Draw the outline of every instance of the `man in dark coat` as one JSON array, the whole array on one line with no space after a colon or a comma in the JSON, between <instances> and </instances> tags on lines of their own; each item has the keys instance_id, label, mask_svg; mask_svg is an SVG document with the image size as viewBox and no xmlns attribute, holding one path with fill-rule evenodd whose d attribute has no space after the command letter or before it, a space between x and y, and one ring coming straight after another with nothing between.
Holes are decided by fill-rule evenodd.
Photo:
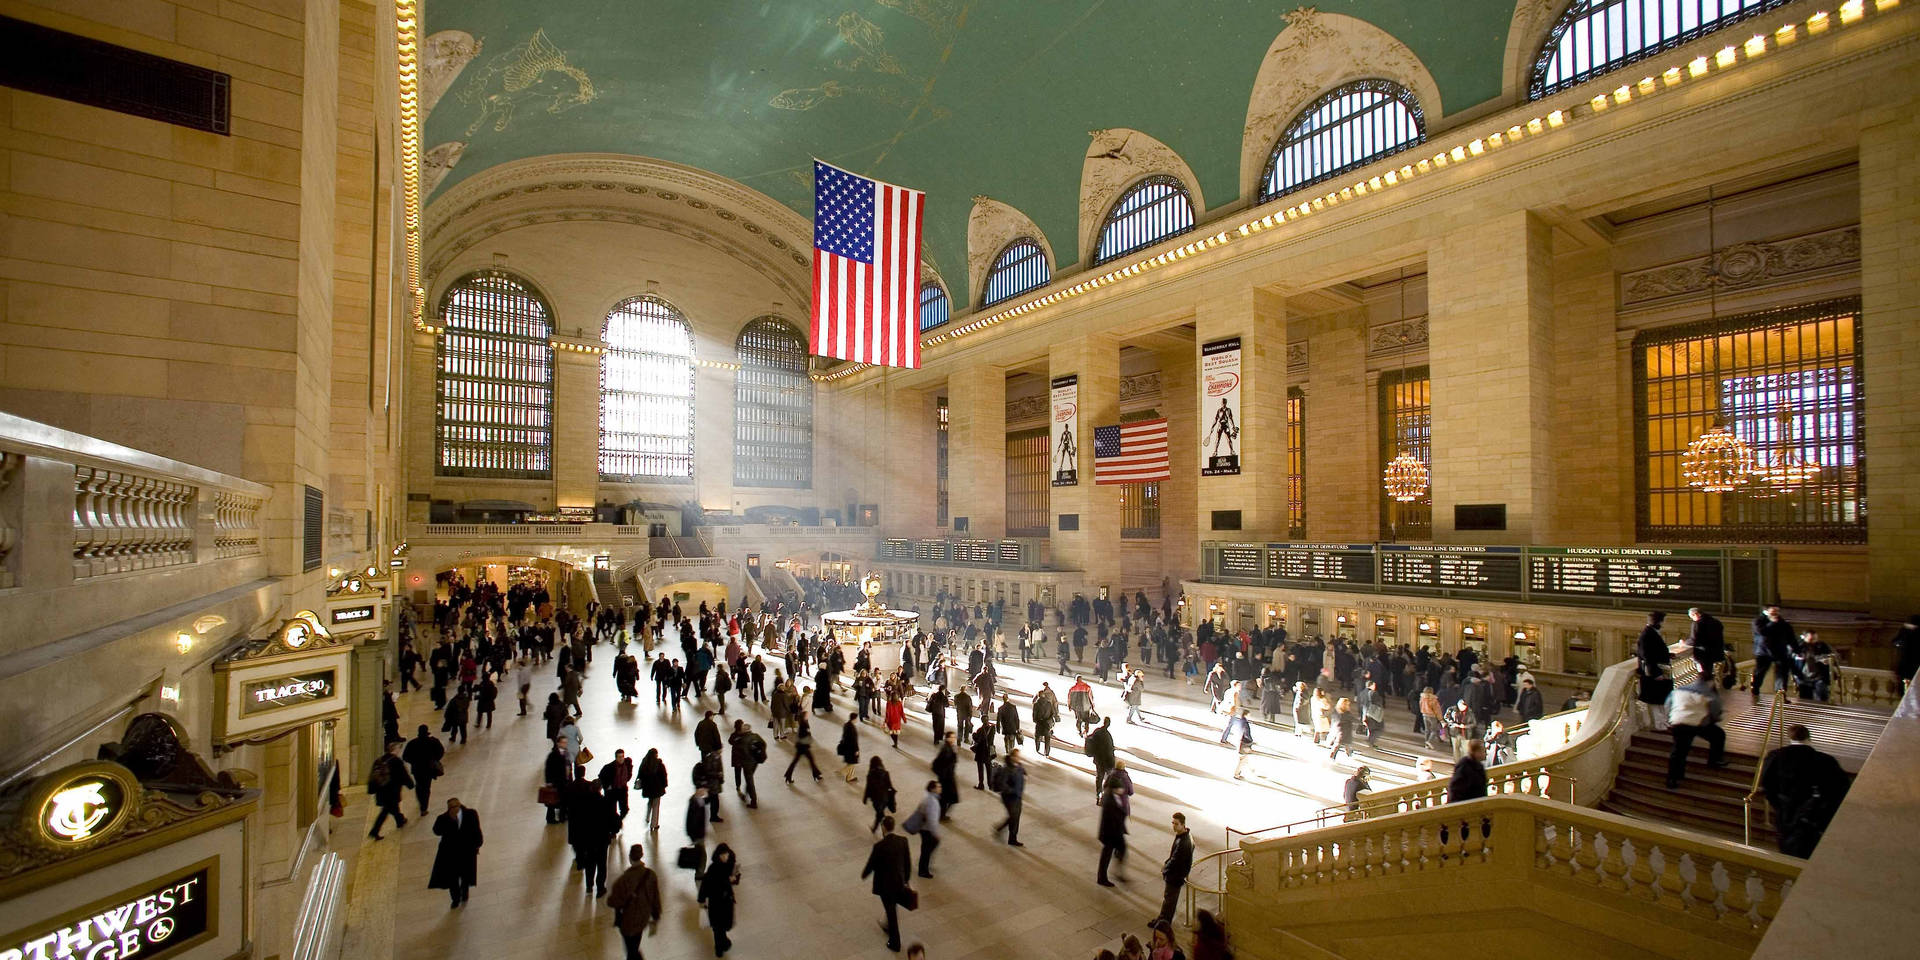
<instances>
[{"instance_id":1,"label":"man in dark coat","mask_svg":"<svg viewBox=\"0 0 1920 960\"><path fill-rule=\"evenodd\" d=\"M975 731L971 745L971 751L976 764L977 783L976 789L985 790L988 786L989 769L996 755L995 736L996 730L992 719L989 715L984 717L981 726Z\"/></svg>"},{"instance_id":2,"label":"man in dark coat","mask_svg":"<svg viewBox=\"0 0 1920 960\"><path fill-rule=\"evenodd\" d=\"M997 713L997 722L1003 742L1004 751L1010 753L1018 746L1023 744L1018 709L1012 703L1009 695L1003 694L1001 704Z\"/></svg>"},{"instance_id":3,"label":"man in dark coat","mask_svg":"<svg viewBox=\"0 0 1920 960\"><path fill-rule=\"evenodd\" d=\"M1535 685L1531 677L1522 679L1515 706L1522 722L1528 722L1544 715L1544 704L1542 695Z\"/></svg>"},{"instance_id":4,"label":"man in dark coat","mask_svg":"<svg viewBox=\"0 0 1920 960\"><path fill-rule=\"evenodd\" d=\"M1486 797L1488 793L1488 780L1485 767L1486 749L1484 742L1472 739L1465 745L1465 752L1456 762L1448 787L1447 802L1451 803Z\"/></svg>"},{"instance_id":5,"label":"man in dark coat","mask_svg":"<svg viewBox=\"0 0 1920 960\"><path fill-rule=\"evenodd\" d=\"M1912 682L1916 672L1920 670L1920 615L1909 616L1892 641L1896 654L1895 670L1897 683L1896 690L1900 696L1904 696L1906 685Z\"/></svg>"},{"instance_id":6,"label":"man in dark coat","mask_svg":"<svg viewBox=\"0 0 1920 960\"><path fill-rule=\"evenodd\" d=\"M1180 895L1190 874L1193 858L1193 844L1184 813L1177 812L1172 814L1171 823L1174 834L1173 844L1169 855L1163 863L1161 873L1165 886L1162 906L1156 922L1171 923Z\"/></svg>"},{"instance_id":7,"label":"man in dark coat","mask_svg":"<svg viewBox=\"0 0 1920 960\"><path fill-rule=\"evenodd\" d=\"M1770 666L1775 673L1778 683L1785 689L1789 673L1797 682L1805 679L1792 650L1798 639L1791 624L1783 618L1779 605L1768 605L1753 623L1755 665L1751 686L1752 699L1757 702Z\"/></svg>"},{"instance_id":8,"label":"man in dark coat","mask_svg":"<svg viewBox=\"0 0 1920 960\"><path fill-rule=\"evenodd\" d=\"M468 898L469 888L477 882L477 854L484 841L477 813L462 806L458 798L449 798L446 812L437 817L433 827L434 834L440 838L429 880L429 889L447 889L451 897L450 909L461 906Z\"/></svg>"},{"instance_id":9,"label":"man in dark coat","mask_svg":"<svg viewBox=\"0 0 1920 960\"><path fill-rule=\"evenodd\" d=\"M995 826L995 832L1005 828L1008 832L1008 846L1025 846L1018 838L1018 834L1023 806L1026 772L1017 749L1006 756L1004 773L997 787L1008 818Z\"/></svg>"},{"instance_id":10,"label":"man in dark coat","mask_svg":"<svg viewBox=\"0 0 1920 960\"><path fill-rule=\"evenodd\" d=\"M1835 758L1811 746L1809 730L1803 724L1791 724L1787 732L1789 743L1770 752L1762 763L1760 787L1774 813L1778 847L1781 853L1803 858L1810 856L1849 789L1850 780Z\"/></svg>"},{"instance_id":11,"label":"man in dark coat","mask_svg":"<svg viewBox=\"0 0 1920 960\"><path fill-rule=\"evenodd\" d=\"M390 815L401 829L405 827L407 820L399 809L402 791L415 785L400 755L402 741L392 740L387 745L387 752L375 760L368 777L368 789L380 810L368 835L376 840L382 839L381 828Z\"/></svg>"},{"instance_id":12,"label":"man in dark coat","mask_svg":"<svg viewBox=\"0 0 1920 960\"><path fill-rule=\"evenodd\" d=\"M1117 858L1124 864L1127 809L1118 778L1109 781L1107 790L1100 805L1100 813L1097 835L1101 848L1097 877L1097 884L1107 887L1115 886L1108 876L1109 865Z\"/></svg>"},{"instance_id":13,"label":"man in dark coat","mask_svg":"<svg viewBox=\"0 0 1920 960\"><path fill-rule=\"evenodd\" d=\"M643 960L639 945L643 933L656 929L662 910L662 903L657 876L643 861L644 844L633 844L629 851L630 865L611 886L605 903L615 911L615 926L620 932L626 948L626 960Z\"/></svg>"},{"instance_id":14,"label":"man in dark coat","mask_svg":"<svg viewBox=\"0 0 1920 960\"><path fill-rule=\"evenodd\" d=\"M935 688L927 697L926 708L931 720L933 741L936 746L943 741L946 728L946 713L950 700L943 682Z\"/></svg>"},{"instance_id":15,"label":"man in dark coat","mask_svg":"<svg viewBox=\"0 0 1920 960\"><path fill-rule=\"evenodd\" d=\"M606 867L608 848L617 824L612 804L602 792L598 781L580 776L571 785L568 807L568 841L575 854L575 867L584 874L584 884L589 891L597 888L597 895L604 896L606 892Z\"/></svg>"},{"instance_id":16,"label":"man in dark coat","mask_svg":"<svg viewBox=\"0 0 1920 960\"><path fill-rule=\"evenodd\" d=\"M872 892L881 899L886 918L887 949L897 952L901 949L897 907L910 894L910 881L912 866L910 847L906 838L895 834L895 823L891 815L882 818L883 836L873 845L860 877L872 877Z\"/></svg>"},{"instance_id":17,"label":"man in dark coat","mask_svg":"<svg viewBox=\"0 0 1920 960\"><path fill-rule=\"evenodd\" d=\"M567 817L567 803L569 787L573 778L573 765L567 752L567 744L564 738L556 737L552 748L544 760L543 783L552 789L555 802L548 805L546 823L551 824L566 822Z\"/></svg>"},{"instance_id":18,"label":"man in dark coat","mask_svg":"<svg viewBox=\"0 0 1920 960\"><path fill-rule=\"evenodd\" d=\"M940 785L942 809L940 818L944 821L950 819L952 807L960 802L956 781L957 749L954 735L950 731L943 736L938 752L931 764L931 769Z\"/></svg>"},{"instance_id":19,"label":"man in dark coat","mask_svg":"<svg viewBox=\"0 0 1920 960\"><path fill-rule=\"evenodd\" d=\"M410 769L420 815L425 817L430 799L432 782L442 774L442 761L446 749L437 738L432 736L426 724L419 724L416 738L407 743L400 756Z\"/></svg>"},{"instance_id":20,"label":"man in dark coat","mask_svg":"<svg viewBox=\"0 0 1920 960\"><path fill-rule=\"evenodd\" d=\"M1095 786L1096 804L1101 800L1105 783L1115 764L1115 747L1110 729L1111 717L1101 718L1100 726L1086 737L1084 748L1086 755L1093 761L1095 769Z\"/></svg>"},{"instance_id":21,"label":"man in dark coat","mask_svg":"<svg viewBox=\"0 0 1920 960\"><path fill-rule=\"evenodd\" d=\"M1671 655L1662 632L1665 613L1654 610L1647 615L1647 621L1636 643L1637 671L1639 681L1638 700L1654 707L1664 705L1672 685L1666 669L1671 663Z\"/></svg>"},{"instance_id":22,"label":"man in dark coat","mask_svg":"<svg viewBox=\"0 0 1920 960\"><path fill-rule=\"evenodd\" d=\"M1701 676L1714 677L1718 664L1726 658L1726 649L1723 624L1719 619L1697 607L1688 609L1688 614L1693 623L1689 640L1692 658L1698 666Z\"/></svg>"}]
</instances>

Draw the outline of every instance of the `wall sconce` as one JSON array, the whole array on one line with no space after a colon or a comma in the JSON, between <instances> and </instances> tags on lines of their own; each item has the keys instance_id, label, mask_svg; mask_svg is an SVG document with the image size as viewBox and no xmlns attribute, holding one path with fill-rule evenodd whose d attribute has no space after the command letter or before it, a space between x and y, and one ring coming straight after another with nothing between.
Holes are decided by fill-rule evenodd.
<instances>
[{"instance_id":1,"label":"wall sconce","mask_svg":"<svg viewBox=\"0 0 1920 960\"><path fill-rule=\"evenodd\" d=\"M1527 635L1524 630L1515 630L1512 638L1515 640L1523 640L1527 639Z\"/></svg>"},{"instance_id":2,"label":"wall sconce","mask_svg":"<svg viewBox=\"0 0 1920 960\"><path fill-rule=\"evenodd\" d=\"M1462 631L1463 635L1470 636L1474 635L1476 630L1471 626L1465 626Z\"/></svg>"},{"instance_id":3,"label":"wall sconce","mask_svg":"<svg viewBox=\"0 0 1920 960\"><path fill-rule=\"evenodd\" d=\"M1375 625L1377 628L1386 626L1386 620L1383 618L1376 618Z\"/></svg>"},{"instance_id":4,"label":"wall sconce","mask_svg":"<svg viewBox=\"0 0 1920 960\"><path fill-rule=\"evenodd\" d=\"M1433 628L1430 623L1424 621L1419 624L1419 629L1423 631L1429 631Z\"/></svg>"},{"instance_id":5,"label":"wall sconce","mask_svg":"<svg viewBox=\"0 0 1920 960\"><path fill-rule=\"evenodd\" d=\"M178 652L183 655L189 653L194 644L195 640L194 635L184 632L182 632L177 635L175 642Z\"/></svg>"},{"instance_id":6,"label":"wall sconce","mask_svg":"<svg viewBox=\"0 0 1920 960\"><path fill-rule=\"evenodd\" d=\"M159 696L164 701L178 706L181 698L181 687L177 681L165 681L159 686Z\"/></svg>"},{"instance_id":7,"label":"wall sconce","mask_svg":"<svg viewBox=\"0 0 1920 960\"><path fill-rule=\"evenodd\" d=\"M329 578L340 578L342 571L338 567L330 567L328 573Z\"/></svg>"},{"instance_id":8,"label":"wall sconce","mask_svg":"<svg viewBox=\"0 0 1920 960\"><path fill-rule=\"evenodd\" d=\"M1343 624L1348 623L1348 618L1346 614L1339 614L1336 618L1336 622Z\"/></svg>"}]
</instances>

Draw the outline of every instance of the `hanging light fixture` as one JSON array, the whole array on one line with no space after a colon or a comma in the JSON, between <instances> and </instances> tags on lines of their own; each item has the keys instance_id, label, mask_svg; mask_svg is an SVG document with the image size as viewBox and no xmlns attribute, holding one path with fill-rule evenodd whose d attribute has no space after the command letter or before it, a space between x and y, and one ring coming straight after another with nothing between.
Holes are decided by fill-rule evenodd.
<instances>
[{"instance_id":1,"label":"hanging light fixture","mask_svg":"<svg viewBox=\"0 0 1920 960\"><path fill-rule=\"evenodd\" d=\"M1759 471L1763 478L1772 486L1785 490L1797 488L1815 479L1820 471L1820 465L1807 460L1793 437L1794 415L1784 404L1774 415L1779 447L1775 453Z\"/></svg>"},{"instance_id":2,"label":"hanging light fixture","mask_svg":"<svg viewBox=\"0 0 1920 960\"><path fill-rule=\"evenodd\" d=\"M1389 497L1398 502L1404 503L1417 501L1427 493L1430 483L1430 471L1426 463L1401 446L1401 433L1396 409L1392 425L1396 454L1386 465L1383 471L1383 486ZM1412 389L1405 379L1404 356L1408 339L1404 325L1406 321L1406 278L1404 272L1400 281L1402 362L1401 375L1395 386L1396 399L1405 390Z\"/></svg>"},{"instance_id":3,"label":"hanging light fixture","mask_svg":"<svg viewBox=\"0 0 1920 960\"><path fill-rule=\"evenodd\" d=\"M1710 186L1708 200L1709 230L1708 284L1710 299L1710 319L1714 330L1713 341L1714 358L1710 383L1716 411L1713 424L1690 443L1680 462L1682 476L1690 486L1711 493L1725 493L1744 485L1752 476L1754 464L1751 448L1725 424L1719 400L1720 385L1719 362L1720 340L1717 325L1717 290L1719 283L1719 271L1714 259L1716 252L1714 196Z\"/></svg>"}]
</instances>

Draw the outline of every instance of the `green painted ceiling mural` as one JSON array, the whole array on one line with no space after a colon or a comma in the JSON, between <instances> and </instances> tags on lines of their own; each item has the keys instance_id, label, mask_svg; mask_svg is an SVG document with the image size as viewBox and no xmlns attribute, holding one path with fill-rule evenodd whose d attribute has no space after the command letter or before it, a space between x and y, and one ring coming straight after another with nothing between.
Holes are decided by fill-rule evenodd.
<instances>
[{"instance_id":1,"label":"green painted ceiling mural","mask_svg":"<svg viewBox=\"0 0 1920 960\"><path fill-rule=\"evenodd\" d=\"M1075 261L1079 181L1089 130L1125 126L1146 132L1182 154L1215 207L1236 197L1241 131L1257 69L1295 0L461 0L427 2L427 32L465 30L484 45L431 111L423 143L466 142L463 154L438 189L499 163L558 152L612 152L649 156L706 169L745 183L811 216L811 157L928 192L927 251L960 302L965 302L965 236L973 195L992 195L1032 216L1064 263ZM1402 40L1426 64L1450 113L1500 95L1503 53L1514 0L1318 0L1317 9L1367 20Z\"/></svg>"}]
</instances>

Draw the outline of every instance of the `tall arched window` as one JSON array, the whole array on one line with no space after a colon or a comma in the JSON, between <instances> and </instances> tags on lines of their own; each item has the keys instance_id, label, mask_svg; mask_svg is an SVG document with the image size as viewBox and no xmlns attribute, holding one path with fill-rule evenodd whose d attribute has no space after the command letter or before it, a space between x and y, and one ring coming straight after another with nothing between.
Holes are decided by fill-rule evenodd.
<instances>
[{"instance_id":1,"label":"tall arched window","mask_svg":"<svg viewBox=\"0 0 1920 960\"><path fill-rule=\"evenodd\" d=\"M808 373L810 356L806 341L796 328L776 317L764 317L748 323L735 343L739 368L736 374L734 476L738 486L810 488L812 461L812 411L813 385Z\"/></svg>"},{"instance_id":2,"label":"tall arched window","mask_svg":"<svg viewBox=\"0 0 1920 960\"><path fill-rule=\"evenodd\" d=\"M946 323L950 316L950 300L944 289L938 282L929 281L922 284L919 295L919 329L923 332Z\"/></svg>"},{"instance_id":3,"label":"tall arched window","mask_svg":"<svg viewBox=\"0 0 1920 960\"><path fill-rule=\"evenodd\" d=\"M461 278L446 290L440 307L442 331L437 344L436 472L442 475L534 479L551 477L552 381L551 312L541 297L525 281L499 271L485 270Z\"/></svg>"},{"instance_id":4,"label":"tall arched window","mask_svg":"<svg viewBox=\"0 0 1920 960\"><path fill-rule=\"evenodd\" d=\"M1563 12L1534 62L1528 96L1538 99L1578 85L1607 72L1692 41L1713 31L1786 5L1794 0L1572 0Z\"/></svg>"},{"instance_id":5,"label":"tall arched window","mask_svg":"<svg viewBox=\"0 0 1920 960\"><path fill-rule=\"evenodd\" d=\"M995 259L986 279L982 306L990 306L1046 284L1051 276L1045 254L1035 239L1024 237L1010 242Z\"/></svg>"},{"instance_id":6,"label":"tall arched window","mask_svg":"<svg viewBox=\"0 0 1920 960\"><path fill-rule=\"evenodd\" d=\"M1156 175L1145 178L1127 190L1110 210L1098 238L1094 263L1103 263L1148 247L1165 239L1185 233L1193 228L1195 220L1191 197L1185 185L1177 177Z\"/></svg>"},{"instance_id":7,"label":"tall arched window","mask_svg":"<svg viewBox=\"0 0 1920 960\"><path fill-rule=\"evenodd\" d=\"M689 324L676 308L656 296L642 296L621 302L607 316L602 337L608 348L602 359L600 474L607 481L686 480L693 476L693 340Z\"/></svg>"},{"instance_id":8,"label":"tall arched window","mask_svg":"<svg viewBox=\"0 0 1920 960\"><path fill-rule=\"evenodd\" d=\"M1424 141L1424 116L1418 101L1408 89L1386 79L1365 79L1347 83L1324 94L1306 108L1291 122L1279 139L1263 176L1259 202L1264 202L1297 189L1332 178Z\"/></svg>"}]
</instances>

